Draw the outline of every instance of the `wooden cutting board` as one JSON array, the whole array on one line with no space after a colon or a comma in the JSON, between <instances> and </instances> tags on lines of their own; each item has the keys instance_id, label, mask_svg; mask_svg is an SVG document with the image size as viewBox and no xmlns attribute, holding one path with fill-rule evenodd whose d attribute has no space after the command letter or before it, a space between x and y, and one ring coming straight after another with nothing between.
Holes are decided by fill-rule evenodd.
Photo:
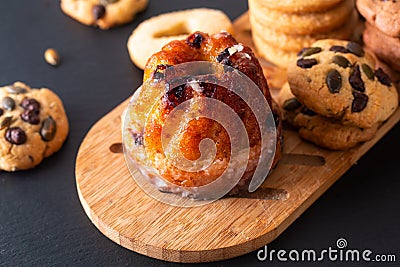
<instances>
[{"instance_id":1,"label":"wooden cutting board","mask_svg":"<svg viewBox=\"0 0 400 267\"><path fill-rule=\"evenodd\" d=\"M85 212L96 227L110 239L124 247L142 254L159 259L176 262L206 262L232 258L253 251L274 240L381 138L400 120L400 109L387 121L382 125L374 139L350 150L343 152L335 152L322 149L301 140L295 131L284 130L285 143L284 156L278 166L255 193L237 198L224 198L207 205L193 208L182 208L170 206L151 198L138 187L127 168L122 152L121 139L121 114L128 104L126 100L96 123L91 129L83 141L79 150L76 163L76 180L79 197ZM140 175L137 171L134 175Z\"/></svg>"}]
</instances>

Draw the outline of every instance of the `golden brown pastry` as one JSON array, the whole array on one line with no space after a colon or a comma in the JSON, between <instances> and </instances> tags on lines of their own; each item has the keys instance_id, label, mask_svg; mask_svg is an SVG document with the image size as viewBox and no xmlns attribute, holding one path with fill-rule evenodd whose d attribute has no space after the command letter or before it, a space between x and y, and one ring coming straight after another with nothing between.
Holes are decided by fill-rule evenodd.
<instances>
[{"instance_id":1,"label":"golden brown pastry","mask_svg":"<svg viewBox=\"0 0 400 267\"><path fill-rule=\"evenodd\" d=\"M228 89L231 81L227 79L228 88L214 84L205 82L195 84L189 83L173 88L167 88L163 95L152 110L143 133L132 133L136 136L142 136L138 143L142 143L146 149L147 156L153 167L167 180L176 185L186 187L197 187L209 184L219 178L228 165L231 153L231 142L230 137L222 125L214 120L202 117L188 122L179 137L178 143L180 151L184 157L190 160L197 160L200 156L199 145L202 140L206 138L212 139L216 146L216 155L211 165L206 169L195 172L185 171L177 167L165 158L161 136L167 118L176 107L186 101L195 97L215 99L224 103L234 110L244 124L248 137L250 147L249 158L245 172L231 194L247 189L259 160L261 148L261 135L257 120L250 107L237 95ZM281 155L281 147L282 129L279 110L271 97L267 83L260 65L250 48L238 43L233 36L226 32L211 35L201 32L196 32L188 36L185 40L173 41L163 47L161 51L150 57L144 70L144 83L160 79L169 67L183 63L197 61L205 61L219 63L229 66L243 73L254 82L262 93L272 110L277 130L276 151L272 166L276 164ZM207 106L199 106L198 109L205 109ZM167 187L162 189L168 191Z\"/></svg>"}]
</instances>

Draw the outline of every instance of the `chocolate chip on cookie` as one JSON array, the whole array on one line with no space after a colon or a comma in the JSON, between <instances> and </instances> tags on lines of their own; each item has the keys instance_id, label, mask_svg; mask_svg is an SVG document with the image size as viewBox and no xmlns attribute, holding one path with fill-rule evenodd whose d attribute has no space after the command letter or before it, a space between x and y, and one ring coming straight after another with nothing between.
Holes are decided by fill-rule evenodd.
<instances>
[{"instance_id":1,"label":"chocolate chip on cookie","mask_svg":"<svg viewBox=\"0 0 400 267\"><path fill-rule=\"evenodd\" d=\"M97 20L98 20L102 18L106 14L106 10L104 6L102 5L94 5L92 9L93 15L96 21Z\"/></svg>"},{"instance_id":2,"label":"chocolate chip on cookie","mask_svg":"<svg viewBox=\"0 0 400 267\"><path fill-rule=\"evenodd\" d=\"M20 116L22 120L28 123L35 125L39 124L40 121L39 112L38 110L29 110L27 109L23 111Z\"/></svg>"},{"instance_id":3,"label":"chocolate chip on cookie","mask_svg":"<svg viewBox=\"0 0 400 267\"><path fill-rule=\"evenodd\" d=\"M358 65L356 65L354 69L351 72L351 74L349 78L349 82L352 88L360 92L365 92L365 86L364 82L361 77L361 74L360 69Z\"/></svg>"},{"instance_id":4,"label":"chocolate chip on cookie","mask_svg":"<svg viewBox=\"0 0 400 267\"><path fill-rule=\"evenodd\" d=\"M375 74L380 83L387 86L391 86L391 80L389 76L380 68L378 68L375 72Z\"/></svg>"},{"instance_id":5,"label":"chocolate chip on cookie","mask_svg":"<svg viewBox=\"0 0 400 267\"><path fill-rule=\"evenodd\" d=\"M301 58L302 59L297 60L297 66L303 69L305 69L312 68L313 66L318 64L318 61L317 60L313 58L309 59L305 59Z\"/></svg>"},{"instance_id":6,"label":"chocolate chip on cookie","mask_svg":"<svg viewBox=\"0 0 400 267\"><path fill-rule=\"evenodd\" d=\"M40 104L36 99L30 98L32 99L24 98L21 103L21 107L28 110L40 110Z\"/></svg>"},{"instance_id":7,"label":"chocolate chip on cookie","mask_svg":"<svg viewBox=\"0 0 400 267\"><path fill-rule=\"evenodd\" d=\"M366 108L369 98L366 94L360 93L356 91L353 92L352 93L354 98L352 103L351 110L351 111L355 113L360 112Z\"/></svg>"},{"instance_id":8,"label":"chocolate chip on cookie","mask_svg":"<svg viewBox=\"0 0 400 267\"><path fill-rule=\"evenodd\" d=\"M13 128L8 128L5 135L6 140L12 144L17 145L21 145L25 143L27 139L26 133L19 127L11 127Z\"/></svg>"},{"instance_id":9,"label":"chocolate chip on cookie","mask_svg":"<svg viewBox=\"0 0 400 267\"><path fill-rule=\"evenodd\" d=\"M342 46L338 45L334 45L330 47L329 51L341 53L347 53L349 52L348 49Z\"/></svg>"}]
</instances>

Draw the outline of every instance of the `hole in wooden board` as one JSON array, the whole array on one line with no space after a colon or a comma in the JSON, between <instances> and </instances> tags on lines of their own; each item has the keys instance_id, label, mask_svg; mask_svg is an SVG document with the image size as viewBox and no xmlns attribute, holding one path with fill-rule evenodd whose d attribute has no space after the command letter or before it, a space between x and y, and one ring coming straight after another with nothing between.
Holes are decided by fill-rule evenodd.
<instances>
[{"instance_id":1,"label":"hole in wooden board","mask_svg":"<svg viewBox=\"0 0 400 267\"><path fill-rule=\"evenodd\" d=\"M109 148L109 150L113 153L119 154L123 153L123 147L122 143L116 143L112 144Z\"/></svg>"},{"instance_id":2,"label":"hole in wooden board","mask_svg":"<svg viewBox=\"0 0 400 267\"><path fill-rule=\"evenodd\" d=\"M230 196L226 196L226 198L246 198L251 199L270 200L278 200L276 201L283 200L287 200L289 196L288 192L286 190L277 188L265 188L261 187L256 190L256 191L251 193L249 192L241 192L236 195Z\"/></svg>"},{"instance_id":3,"label":"hole in wooden board","mask_svg":"<svg viewBox=\"0 0 400 267\"><path fill-rule=\"evenodd\" d=\"M280 159L280 164L293 165L315 166L324 166L326 162L324 157L320 156L312 155L300 154L296 154L292 153L288 154L284 153L281 160Z\"/></svg>"}]
</instances>

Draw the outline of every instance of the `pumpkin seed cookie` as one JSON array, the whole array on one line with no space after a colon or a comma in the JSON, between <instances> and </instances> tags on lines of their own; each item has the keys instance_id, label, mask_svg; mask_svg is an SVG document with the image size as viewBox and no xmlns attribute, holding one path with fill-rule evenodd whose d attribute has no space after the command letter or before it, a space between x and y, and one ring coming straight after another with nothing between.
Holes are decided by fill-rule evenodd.
<instances>
[{"instance_id":1,"label":"pumpkin seed cookie","mask_svg":"<svg viewBox=\"0 0 400 267\"><path fill-rule=\"evenodd\" d=\"M249 7L252 15L262 21L264 26L275 30L275 31L287 34L316 34L331 31L343 25L348 19L354 9L354 0L345 0L341 3L330 10L322 12L299 14L286 13L273 10L262 6L259 0L249 0Z\"/></svg>"},{"instance_id":2,"label":"pumpkin seed cookie","mask_svg":"<svg viewBox=\"0 0 400 267\"><path fill-rule=\"evenodd\" d=\"M385 121L398 108L398 94L389 77L381 68L375 69L375 62L372 56L364 51L358 44L352 42L335 40L319 40L310 47L300 52L296 61L288 66L288 80L292 92L300 102L315 112L323 116L337 119L343 124L356 126L362 128L369 128L377 123Z\"/></svg>"},{"instance_id":3,"label":"pumpkin seed cookie","mask_svg":"<svg viewBox=\"0 0 400 267\"><path fill-rule=\"evenodd\" d=\"M48 89L32 89L19 81L11 85L0 88L0 170L11 171L22 170L32 168L39 164L42 160L60 149L67 136L69 128L67 119L62 102L57 95Z\"/></svg>"},{"instance_id":4,"label":"pumpkin seed cookie","mask_svg":"<svg viewBox=\"0 0 400 267\"><path fill-rule=\"evenodd\" d=\"M136 14L146 8L148 0L61 0L61 8L65 14L86 25L97 26L103 29L108 29L112 27L130 22Z\"/></svg>"},{"instance_id":5,"label":"pumpkin seed cookie","mask_svg":"<svg viewBox=\"0 0 400 267\"><path fill-rule=\"evenodd\" d=\"M400 37L400 1L396 0L357 0L356 4L358 9L361 14L367 21L369 23L383 32L388 35L395 37Z\"/></svg>"},{"instance_id":6,"label":"pumpkin seed cookie","mask_svg":"<svg viewBox=\"0 0 400 267\"><path fill-rule=\"evenodd\" d=\"M378 129L379 123L377 123L369 128L361 128L354 126L341 124L341 122L331 118L327 118L317 114L310 110L299 102L296 97L292 94L288 82L282 87L277 100L283 111L284 115L284 119L297 128L300 136L304 139L322 147L334 150L343 150L348 149L362 142L368 141L374 137Z\"/></svg>"},{"instance_id":7,"label":"pumpkin seed cookie","mask_svg":"<svg viewBox=\"0 0 400 267\"><path fill-rule=\"evenodd\" d=\"M260 4L270 9L271 9L283 12L292 13L318 12L324 11L331 8L340 3L344 0L323 0L325 1L317 0L282 0L278 1L274 0L259 0Z\"/></svg>"}]
</instances>

